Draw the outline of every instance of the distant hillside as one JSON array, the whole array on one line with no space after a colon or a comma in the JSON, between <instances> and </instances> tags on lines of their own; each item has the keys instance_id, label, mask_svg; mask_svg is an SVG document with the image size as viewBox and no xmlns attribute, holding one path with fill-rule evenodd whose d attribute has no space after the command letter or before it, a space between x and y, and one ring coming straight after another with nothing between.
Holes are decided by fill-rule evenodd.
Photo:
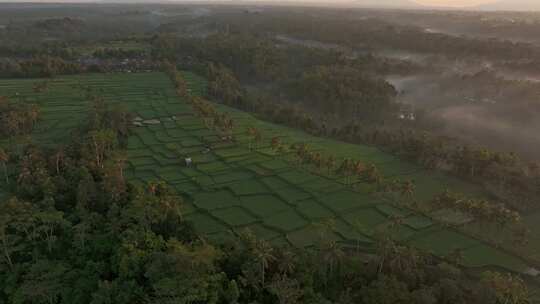
<instances>
[{"instance_id":1,"label":"distant hillside","mask_svg":"<svg viewBox=\"0 0 540 304\"><path fill-rule=\"evenodd\" d=\"M420 5L409 0L355 0L355 4L359 6L373 7L404 8L425 8L425 6Z\"/></svg>"}]
</instances>

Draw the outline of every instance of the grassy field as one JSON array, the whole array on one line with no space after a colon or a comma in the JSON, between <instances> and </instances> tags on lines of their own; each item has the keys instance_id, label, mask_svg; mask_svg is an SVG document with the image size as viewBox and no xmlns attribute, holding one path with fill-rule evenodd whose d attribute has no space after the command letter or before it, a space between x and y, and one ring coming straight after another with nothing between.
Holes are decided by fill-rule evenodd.
<instances>
[{"instance_id":1,"label":"grassy field","mask_svg":"<svg viewBox=\"0 0 540 304\"><path fill-rule=\"evenodd\" d=\"M473 195L483 195L480 189L443 174L426 170L368 146L354 145L311 136L299 131L261 121L249 114L220 105L218 109L229 113L234 118L236 143L225 142L213 131L206 128L202 120L196 116L190 105L176 97L173 87L165 75L160 73L141 73L137 74L100 74L57 78L51 81L49 91L42 93L32 93L33 80L0 80L1 94L40 104L43 115L32 140L44 144L57 144L68 138L70 133L84 118L88 105L77 89L79 84L96 88L110 104L122 104L135 114L142 126L134 126L128 145L129 164L126 173L131 182L141 184L151 181L164 180L187 199L183 212L201 234L214 241L223 241L248 228L259 236L276 244L288 243L300 247L316 245L321 235L322 223L332 220L324 236L351 246L361 246L364 251L373 249L375 235L383 231L403 242L428 251L440 256L447 256L459 248L463 254L463 265L471 267L499 267L519 272L529 267L521 260L472 237L448 227L432 217L418 214L400 206L392 195L380 195L368 184L347 185L341 177L316 172L313 168L299 167L289 155L275 155L270 148L270 138L278 135L285 143L306 142L315 150L339 157L350 157L377 164L384 176L415 180L417 187L415 198L423 203L447 188ZM264 140L255 150L250 149L251 142L245 131L249 125L261 129ZM203 93L205 82L186 72L192 93ZM187 157L193 158L193 166L186 167L183 160ZM392 220L397 216L403 219L399 224Z\"/></svg>"}]
</instances>

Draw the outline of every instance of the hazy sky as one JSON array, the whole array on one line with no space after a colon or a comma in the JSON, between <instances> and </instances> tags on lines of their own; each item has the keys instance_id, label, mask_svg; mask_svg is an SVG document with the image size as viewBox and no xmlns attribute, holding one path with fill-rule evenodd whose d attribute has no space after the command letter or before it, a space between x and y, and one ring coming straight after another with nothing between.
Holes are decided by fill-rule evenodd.
<instances>
[{"instance_id":1,"label":"hazy sky","mask_svg":"<svg viewBox=\"0 0 540 304\"><path fill-rule=\"evenodd\" d=\"M496 2L496 0L414 0L412 1L417 2L424 5L428 5L449 6L454 6L459 7L468 6L472 6L481 4L492 3Z\"/></svg>"},{"instance_id":2,"label":"hazy sky","mask_svg":"<svg viewBox=\"0 0 540 304\"><path fill-rule=\"evenodd\" d=\"M540 0L238 0L242 2L261 1L269 3L276 2L304 2L311 3L342 4L364 5L376 7L405 7L410 8L413 3L430 7L438 6L443 7L452 7L461 9L476 8L480 5L490 4L480 9L497 10L540 11ZM165 2L170 1L175 1L180 2L185 1L189 2L208 1L217 1L232 2L236 0L0 0L0 3L5 2L95 2L128 2L161 1Z\"/></svg>"}]
</instances>

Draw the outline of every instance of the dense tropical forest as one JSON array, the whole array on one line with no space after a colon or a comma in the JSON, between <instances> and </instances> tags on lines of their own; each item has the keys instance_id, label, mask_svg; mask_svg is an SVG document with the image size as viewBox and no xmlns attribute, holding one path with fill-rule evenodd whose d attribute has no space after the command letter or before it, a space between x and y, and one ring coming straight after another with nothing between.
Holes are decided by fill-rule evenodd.
<instances>
[{"instance_id":1,"label":"dense tropical forest","mask_svg":"<svg viewBox=\"0 0 540 304\"><path fill-rule=\"evenodd\" d=\"M401 304L470 303L517 304L534 303L540 289L537 222L540 193L539 139L531 131L536 125L538 83L523 78L533 72L540 57L536 43L485 38L486 30L466 13L453 12L437 20L438 13L331 9L327 8L215 5L104 4L100 5L0 4L0 303L332 303ZM434 23L438 26L455 30L455 20L467 20L477 31L462 36L422 29ZM493 118L512 128L471 127L457 118L465 112L480 122ZM409 85L431 78L430 92ZM426 13L425 24L416 20ZM528 32L531 23L522 22Z\"/></svg>"}]
</instances>

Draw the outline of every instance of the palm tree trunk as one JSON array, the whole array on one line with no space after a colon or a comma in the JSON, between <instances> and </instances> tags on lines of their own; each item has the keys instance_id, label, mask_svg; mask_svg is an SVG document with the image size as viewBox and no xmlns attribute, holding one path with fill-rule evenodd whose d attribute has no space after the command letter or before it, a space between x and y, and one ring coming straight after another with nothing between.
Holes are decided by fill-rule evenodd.
<instances>
[{"instance_id":1,"label":"palm tree trunk","mask_svg":"<svg viewBox=\"0 0 540 304\"><path fill-rule=\"evenodd\" d=\"M329 275L332 276L333 274L333 261L331 260L329 264Z\"/></svg>"},{"instance_id":2,"label":"palm tree trunk","mask_svg":"<svg viewBox=\"0 0 540 304\"><path fill-rule=\"evenodd\" d=\"M48 252L51 253L52 251L52 247L53 227L51 227L53 226L49 227L49 232L45 235L47 235L47 242Z\"/></svg>"},{"instance_id":3,"label":"palm tree trunk","mask_svg":"<svg viewBox=\"0 0 540 304\"><path fill-rule=\"evenodd\" d=\"M7 170L7 167L5 162L2 162L4 173L6 181L6 183L9 183L9 178Z\"/></svg>"},{"instance_id":4,"label":"palm tree trunk","mask_svg":"<svg viewBox=\"0 0 540 304\"><path fill-rule=\"evenodd\" d=\"M3 246L2 246L4 250L3 249L5 257L10 269L14 268L13 267L12 261L9 253L7 249L6 241L4 236L3 242Z\"/></svg>"},{"instance_id":5,"label":"palm tree trunk","mask_svg":"<svg viewBox=\"0 0 540 304\"><path fill-rule=\"evenodd\" d=\"M123 165L120 165L119 168L120 177L122 181L123 183L125 179L124 178L124 172Z\"/></svg>"},{"instance_id":6,"label":"palm tree trunk","mask_svg":"<svg viewBox=\"0 0 540 304\"><path fill-rule=\"evenodd\" d=\"M180 207L177 206L176 209L177 214L179 217L181 219L179 220L183 222L184 220L182 210L181 212Z\"/></svg>"},{"instance_id":7,"label":"palm tree trunk","mask_svg":"<svg viewBox=\"0 0 540 304\"><path fill-rule=\"evenodd\" d=\"M86 238L84 230L81 234L80 239L81 237L81 247L84 251L85 247L85 240Z\"/></svg>"},{"instance_id":8,"label":"palm tree trunk","mask_svg":"<svg viewBox=\"0 0 540 304\"><path fill-rule=\"evenodd\" d=\"M96 166L99 167L100 167L100 159L98 145L94 137L93 139L93 143L95 148L96 158Z\"/></svg>"},{"instance_id":9,"label":"palm tree trunk","mask_svg":"<svg viewBox=\"0 0 540 304\"><path fill-rule=\"evenodd\" d=\"M61 157L57 156L56 161L56 171L59 176L60 173L60 158Z\"/></svg>"},{"instance_id":10,"label":"palm tree trunk","mask_svg":"<svg viewBox=\"0 0 540 304\"><path fill-rule=\"evenodd\" d=\"M378 270L378 273L381 273L382 272L385 260L385 259L384 255L382 258L381 256L381 259Z\"/></svg>"},{"instance_id":11,"label":"palm tree trunk","mask_svg":"<svg viewBox=\"0 0 540 304\"><path fill-rule=\"evenodd\" d=\"M261 266L262 266L261 268L262 272L261 270L262 276L262 285L264 288L265 282L265 267L264 262L261 262Z\"/></svg>"}]
</instances>

